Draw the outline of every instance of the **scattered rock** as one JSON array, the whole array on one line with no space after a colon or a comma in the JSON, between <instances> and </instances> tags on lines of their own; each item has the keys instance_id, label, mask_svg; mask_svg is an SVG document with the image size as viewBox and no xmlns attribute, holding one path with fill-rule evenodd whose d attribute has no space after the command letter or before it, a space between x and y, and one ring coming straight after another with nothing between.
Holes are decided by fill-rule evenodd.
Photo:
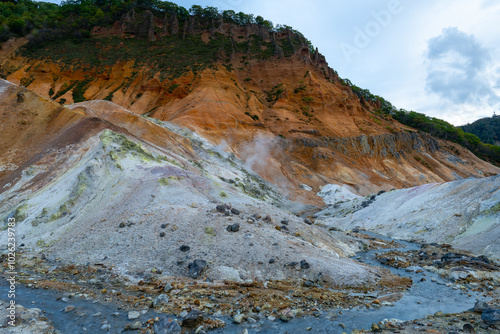
<instances>
[{"instance_id":1,"label":"scattered rock","mask_svg":"<svg viewBox=\"0 0 500 334\"><path fill-rule=\"evenodd\" d=\"M283 219L282 221L281 219L281 224L286 225L290 224L289 223L289 220L287 219Z\"/></svg>"},{"instance_id":2,"label":"scattered rock","mask_svg":"<svg viewBox=\"0 0 500 334\"><path fill-rule=\"evenodd\" d=\"M25 100L25 94L23 92L19 92L18 94L17 92L17 102L24 102Z\"/></svg>"},{"instance_id":3,"label":"scattered rock","mask_svg":"<svg viewBox=\"0 0 500 334\"><path fill-rule=\"evenodd\" d=\"M233 323L240 324L246 319L246 315L244 314L235 314L237 315L233 316Z\"/></svg>"},{"instance_id":4,"label":"scattered rock","mask_svg":"<svg viewBox=\"0 0 500 334\"><path fill-rule=\"evenodd\" d=\"M119 228L122 228L126 227L126 224L123 222L122 221L119 225Z\"/></svg>"},{"instance_id":5,"label":"scattered rock","mask_svg":"<svg viewBox=\"0 0 500 334\"><path fill-rule=\"evenodd\" d=\"M273 316L269 316L267 317L269 321L274 321L276 318Z\"/></svg>"},{"instance_id":6,"label":"scattered rock","mask_svg":"<svg viewBox=\"0 0 500 334\"><path fill-rule=\"evenodd\" d=\"M189 273L192 278L196 278L200 277L203 272L207 266L207 262L205 260L197 259L188 264Z\"/></svg>"},{"instance_id":7,"label":"scattered rock","mask_svg":"<svg viewBox=\"0 0 500 334\"><path fill-rule=\"evenodd\" d=\"M184 245L183 244L180 248L180 249L182 252L186 252L190 250L190 246Z\"/></svg>"},{"instance_id":8,"label":"scattered rock","mask_svg":"<svg viewBox=\"0 0 500 334\"><path fill-rule=\"evenodd\" d=\"M273 221L271 217L268 215L266 215L263 219L264 222L271 223Z\"/></svg>"},{"instance_id":9,"label":"scattered rock","mask_svg":"<svg viewBox=\"0 0 500 334\"><path fill-rule=\"evenodd\" d=\"M468 278L467 277L471 276L474 277L475 275L473 271L463 271L459 270L461 271L453 271L448 275L451 280L454 281L464 280Z\"/></svg>"},{"instance_id":10,"label":"scattered rock","mask_svg":"<svg viewBox=\"0 0 500 334\"><path fill-rule=\"evenodd\" d=\"M204 320L205 318L204 314L200 311L195 309L192 309L183 319L181 325L184 327L191 328L195 328L201 324Z\"/></svg>"},{"instance_id":11,"label":"scattered rock","mask_svg":"<svg viewBox=\"0 0 500 334\"><path fill-rule=\"evenodd\" d=\"M307 191L311 191L312 189L313 188L305 184L301 184L300 186L299 184L299 188Z\"/></svg>"},{"instance_id":12,"label":"scattered rock","mask_svg":"<svg viewBox=\"0 0 500 334\"><path fill-rule=\"evenodd\" d=\"M160 232L159 236L162 237L164 237L166 235L165 232Z\"/></svg>"},{"instance_id":13,"label":"scattered rock","mask_svg":"<svg viewBox=\"0 0 500 334\"><path fill-rule=\"evenodd\" d=\"M489 308L489 304L483 301L479 301L479 300L475 303L474 308L474 312L481 313L485 310Z\"/></svg>"},{"instance_id":14,"label":"scattered rock","mask_svg":"<svg viewBox=\"0 0 500 334\"><path fill-rule=\"evenodd\" d=\"M73 311L75 308L76 307L72 305L68 305L68 306L64 308L64 312L67 312L65 313Z\"/></svg>"},{"instance_id":15,"label":"scattered rock","mask_svg":"<svg viewBox=\"0 0 500 334\"><path fill-rule=\"evenodd\" d=\"M212 236L216 236L216 234L213 228L211 227L206 227L205 229L205 233L208 235Z\"/></svg>"},{"instance_id":16,"label":"scattered rock","mask_svg":"<svg viewBox=\"0 0 500 334\"><path fill-rule=\"evenodd\" d=\"M130 325L129 328L133 330L138 330L142 328L142 323L140 321L136 321Z\"/></svg>"},{"instance_id":17,"label":"scattered rock","mask_svg":"<svg viewBox=\"0 0 500 334\"><path fill-rule=\"evenodd\" d=\"M468 333L475 334L476 332L474 328L471 324L464 324L462 329L464 333Z\"/></svg>"},{"instance_id":18,"label":"scattered rock","mask_svg":"<svg viewBox=\"0 0 500 334\"><path fill-rule=\"evenodd\" d=\"M227 208L223 205L217 205L216 207L216 211L221 213L225 213L226 209Z\"/></svg>"},{"instance_id":19,"label":"scattered rock","mask_svg":"<svg viewBox=\"0 0 500 334\"><path fill-rule=\"evenodd\" d=\"M235 215L239 215L241 212L238 210L234 208L232 208L231 211L231 213Z\"/></svg>"},{"instance_id":20,"label":"scattered rock","mask_svg":"<svg viewBox=\"0 0 500 334\"><path fill-rule=\"evenodd\" d=\"M303 285L305 287L312 287L314 286L314 282L310 280L306 280Z\"/></svg>"},{"instance_id":21,"label":"scattered rock","mask_svg":"<svg viewBox=\"0 0 500 334\"><path fill-rule=\"evenodd\" d=\"M442 256L441 259L442 262L449 262L466 258L466 256L462 254L456 253L449 252L451 253L447 253Z\"/></svg>"},{"instance_id":22,"label":"scattered rock","mask_svg":"<svg viewBox=\"0 0 500 334\"><path fill-rule=\"evenodd\" d=\"M171 284L170 283L166 283L163 289L164 292L169 293L173 288Z\"/></svg>"},{"instance_id":23,"label":"scattered rock","mask_svg":"<svg viewBox=\"0 0 500 334\"><path fill-rule=\"evenodd\" d=\"M154 267L154 268L151 269L151 273L156 274L162 274L162 271L161 270Z\"/></svg>"},{"instance_id":24,"label":"scattered rock","mask_svg":"<svg viewBox=\"0 0 500 334\"><path fill-rule=\"evenodd\" d=\"M269 264L275 263L275 259L273 258L272 257L269 261Z\"/></svg>"},{"instance_id":25,"label":"scattered rock","mask_svg":"<svg viewBox=\"0 0 500 334\"><path fill-rule=\"evenodd\" d=\"M175 320L163 318L158 321L154 323L154 333L157 334L180 334L181 332L181 327Z\"/></svg>"},{"instance_id":26,"label":"scattered rock","mask_svg":"<svg viewBox=\"0 0 500 334\"><path fill-rule=\"evenodd\" d=\"M103 324L101 327L102 330L107 330L111 329L111 325L106 323L107 324Z\"/></svg>"},{"instance_id":27,"label":"scattered rock","mask_svg":"<svg viewBox=\"0 0 500 334\"><path fill-rule=\"evenodd\" d=\"M168 304L170 300L168 295L164 294L160 294L160 295L156 297L153 301L153 307L158 307L163 305L167 305Z\"/></svg>"},{"instance_id":28,"label":"scattered rock","mask_svg":"<svg viewBox=\"0 0 500 334\"><path fill-rule=\"evenodd\" d=\"M374 332L380 331L380 328L378 324L377 323L373 323L371 326L371 330Z\"/></svg>"},{"instance_id":29,"label":"scattered rock","mask_svg":"<svg viewBox=\"0 0 500 334\"><path fill-rule=\"evenodd\" d=\"M444 315L445 314L441 311L439 311L435 313L434 316L437 317L443 317Z\"/></svg>"},{"instance_id":30,"label":"scattered rock","mask_svg":"<svg viewBox=\"0 0 500 334\"><path fill-rule=\"evenodd\" d=\"M161 228L163 228L163 229L167 227L169 225L167 224L161 224Z\"/></svg>"},{"instance_id":31,"label":"scattered rock","mask_svg":"<svg viewBox=\"0 0 500 334\"><path fill-rule=\"evenodd\" d=\"M313 221L308 218L305 218L304 220L304 224L305 223L309 225L312 225L313 223Z\"/></svg>"},{"instance_id":32,"label":"scattered rock","mask_svg":"<svg viewBox=\"0 0 500 334\"><path fill-rule=\"evenodd\" d=\"M500 309L486 308L482 313L481 318L486 324L493 325L500 325Z\"/></svg>"},{"instance_id":33,"label":"scattered rock","mask_svg":"<svg viewBox=\"0 0 500 334\"><path fill-rule=\"evenodd\" d=\"M301 260L300 263L301 270L302 269L309 269L310 267L309 263L305 260Z\"/></svg>"},{"instance_id":34,"label":"scattered rock","mask_svg":"<svg viewBox=\"0 0 500 334\"><path fill-rule=\"evenodd\" d=\"M226 229L229 232L235 232L239 231L240 227L239 223L234 223L236 224L228 225Z\"/></svg>"},{"instance_id":35,"label":"scattered rock","mask_svg":"<svg viewBox=\"0 0 500 334\"><path fill-rule=\"evenodd\" d=\"M289 319L286 315L282 314L279 316L279 319L284 322L288 322L289 320Z\"/></svg>"},{"instance_id":36,"label":"scattered rock","mask_svg":"<svg viewBox=\"0 0 500 334\"><path fill-rule=\"evenodd\" d=\"M140 313L137 311L129 311L128 314L128 319L131 320L138 319L140 317Z\"/></svg>"}]
</instances>

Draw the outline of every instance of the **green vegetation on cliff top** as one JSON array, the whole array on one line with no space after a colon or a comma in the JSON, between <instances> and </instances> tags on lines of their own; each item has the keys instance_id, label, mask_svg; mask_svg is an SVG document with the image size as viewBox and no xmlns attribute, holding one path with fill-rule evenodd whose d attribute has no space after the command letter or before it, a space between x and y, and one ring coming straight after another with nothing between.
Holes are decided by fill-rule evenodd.
<instances>
[{"instance_id":1,"label":"green vegetation on cliff top","mask_svg":"<svg viewBox=\"0 0 500 334\"><path fill-rule=\"evenodd\" d=\"M280 53L288 57L292 55L297 47L308 44L312 51L313 46L301 33L288 26L274 25L264 18L230 10L220 11L214 7L202 7L195 5L188 10L171 2L155 0L89 0L65 1L60 5L34 2L29 0L20 0L16 2L0 2L0 43L11 37L29 36L30 42L18 52L25 57L39 59L49 59L64 66L86 68L100 68L112 65L119 61L132 60L137 64L147 64L161 73L161 78L171 80L191 71L196 73L217 61L229 62L230 56L235 53L244 53L251 58L266 59ZM211 28L218 28L222 22L242 25L253 24L265 30L276 32L287 30L293 32L293 38L285 38L270 42L265 40L256 33L239 40L223 34L215 33L208 42L201 39L201 32ZM124 24L133 32L125 34L125 38L114 36L103 37L91 36L91 30L95 27L110 27L117 23ZM164 21L167 34L161 32L159 26L150 27L149 15ZM150 39L151 27L154 33L160 33L162 37ZM86 84L80 83L78 87L82 91ZM76 99L80 101L83 97L76 93ZM178 25L173 33L174 20ZM193 33L186 33L189 29L197 31ZM5 71L1 75L9 75Z\"/></svg>"},{"instance_id":2,"label":"green vegetation on cliff top","mask_svg":"<svg viewBox=\"0 0 500 334\"><path fill-rule=\"evenodd\" d=\"M351 83L348 79L344 79L343 83L350 86L353 92L362 100L380 107L374 111L380 114L392 117L401 123L432 135L438 138L454 142L468 149L480 158L496 165L500 167L500 146L493 145L488 143L483 143L479 137L472 133L466 132L462 128L454 126L446 121L413 111L409 111L402 109L396 109L390 102L379 96L372 94L369 90L361 88Z\"/></svg>"},{"instance_id":3,"label":"green vegetation on cliff top","mask_svg":"<svg viewBox=\"0 0 500 334\"><path fill-rule=\"evenodd\" d=\"M486 117L478 120L470 124L464 125L460 127L465 131L474 134L482 141L489 144L496 144L500 143L500 116L496 115L491 116L493 117Z\"/></svg>"},{"instance_id":4,"label":"green vegetation on cliff top","mask_svg":"<svg viewBox=\"0 0 500 334\"><path fill-rule=\"evenodd\" d=\"M71 39L76 42L81 42L90 36L93 27L109 27L121 19L128 13L141 14L147 11L160 18L176 16L178 23L178 35L182 37L185 23L194 16L202 27L211 28L219 22L231 23L243 26L250 24L256 24L274 32L278 32L287 29L300 36L313 51L313 46L301 33L286 25L276 25L260 16L227 10L222 11L214 7L193 5L189 10L172 2L157 0L73 0L64 1L59 5L43 2L37 2L29 0L16 0L18 1L0 2L0 43L12 37L30 36L31 46L38 46L44 42L52 40ZM144 24L145 20L137 23ZM284 44L284 49L288 48Z\"/></svg>"}]
</instances>

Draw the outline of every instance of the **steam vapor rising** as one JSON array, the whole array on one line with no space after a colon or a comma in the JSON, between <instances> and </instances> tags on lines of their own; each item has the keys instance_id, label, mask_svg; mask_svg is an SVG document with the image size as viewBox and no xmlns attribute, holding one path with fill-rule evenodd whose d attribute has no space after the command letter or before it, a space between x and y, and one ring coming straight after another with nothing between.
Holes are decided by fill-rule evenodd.
<instances>
[{"instance_id":1,"label":"steam vapor rising","mask_svg":"<svg viewBox=\"0 0 500 334\"><path fill-rule=\"evenodd\" d=\"M260 133L258 133L251 142L249 142L243 145L240 150L241 157L245 160L245 168L261 175L268 175L273 179L269 180L280 187L286 196L288 192L287 188L293 187L292 186L283 174L277 167L279 164L273 166L272 162L274 159L273 155L278 156L282 151L276 139L277 138L270 137Z\"/></svg>"}]
</instances>

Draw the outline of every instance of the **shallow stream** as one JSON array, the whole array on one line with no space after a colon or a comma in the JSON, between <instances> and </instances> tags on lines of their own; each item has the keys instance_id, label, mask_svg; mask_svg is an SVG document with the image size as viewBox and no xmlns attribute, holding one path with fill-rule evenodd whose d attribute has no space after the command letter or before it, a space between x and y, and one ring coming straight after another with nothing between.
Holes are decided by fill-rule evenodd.
<instances>
[{"instance_id":1,"label":"shallow stream","mask_svg":"<svg viewBox=\"0 0 500 334\"><path fill-rule=\"evenodd\" d=\"M445 286L448 282L436 274L425 271L421 273L382 265L374 258L376 254L397 249L393 248L359 253L354 258L369 265L386 267L399 276L410 277L414 283L407 291L402 298L391 306L382 306L368 309L364 307L347 310L336 310L325 312L321 317L300 317L285 323L277 319L273 321L263 318L254 324L246 322L240 325L233 324L229 318L221 318L227 323L226 327L218 330L211 331L211 333L240 333L246 328L249 333L270 333L275 334L294 333L348 333L353 329L369 329L372 323L376 323L385 319L413 320L440 311L447 313L460 312L472 308L479 296L473 292L464 292L452 286ZM27 308L35 307L41 309L54 326L64 334L91 333L121 333L126 325L134 322L127 319L127 311L119 308L113 303L101 303L74 297L68 301L63 299L67 294L52 290L33 289L18 285L17 290L16 302ZM396 250L405 251L421 249L419 244L401 241L396 241L403 247ZM0 299L6 300L7 292L7 282L2 278L0 285ZM138 319L143 322L158 315L149 310ZM65 313L63 309L70 304L77 308L73 311ZM370 233L365 234L385 240L391 239ZM109 324L110 329L102 329L104 324ZM134 333L132 330L125 333ZM421 281L422 277L426 279Z\"/></svg>"}]
</instances>

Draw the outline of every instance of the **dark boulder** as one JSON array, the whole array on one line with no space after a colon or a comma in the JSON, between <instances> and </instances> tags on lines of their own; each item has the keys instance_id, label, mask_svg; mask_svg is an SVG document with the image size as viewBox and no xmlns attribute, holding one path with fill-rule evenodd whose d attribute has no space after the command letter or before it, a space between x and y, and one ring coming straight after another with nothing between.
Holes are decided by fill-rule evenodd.
<instances>
[{"instance_id":1,"label":"dark boulder","mask_svg":"<svg viewBox=\"0 0 500 334\"><path fill-rule=\"evenodd\" d=\"M205 316L204 315L201 311L194 309L193 308L183 319L181 325L184 327L191 328L195 328L199 326L204 320Z\"/></svg>"},{"instance_id":2,"label":"dark boulder","mask_svg":"<svg viewBox=\"0 0 500 334\"><path fill-rule=\"evenodd\" d=\"M226 229L229 232L235 232L239 231L240 227L239 223L234 223L236 224L228 225Z\"/></svg>"},{"instance_id":3,"label":"dark boulder","mask_svg":"<svg viewBox=\"0 0 500 334\"><path fill-rule=\"evenodd\" d=\"M180 334L181 332L181 328L178 323L174 320L165 318L163 318L158 321L154 323L154 333L157 334Z\"/></svg>"},{"instance_id":4,"label":"dark boulder","mask_svg":"<svg viewBox=\"0 0 500 334\"><path fill-rule=\"evenodd\" d=\"M301 260L300 263L301 270L302 269L309 269L310 267L309 263L305 260Z\"/></svg>"},{"instance_id":5,"label":"dark boulder","mask_svg":"<svg viewBox=\"0 0 500 334\"><path fill-rule=\"evenodd\" d=\"M203 272L206 268L207 267L207 263L205 260L197 259L188 264L189 274L192 278L196 278L200 277Z\"/></svg>"},{"instance_id":6,"label":"dark boulder","mask_svg":"<svg viewBox=\"0 0 500 334\"><path fill-rule=\"evenodd\" d=\"M484 310L481 316L481 318L486 324L493 325L500 325L500 309L497 309L489 308Z\"/></svg>"},{"instance_id":7,"label":"dark boulder","mask_svg":"<svg viewBox=\"0 0 500 334\"><path fill-rule=\"evenodd\" d=\"M481 313L485 311L485 310L489 308L489 304L484 301L481 301L479 300L475 303L474 308L474 312Z\"/></svg>"}]
</instances>

